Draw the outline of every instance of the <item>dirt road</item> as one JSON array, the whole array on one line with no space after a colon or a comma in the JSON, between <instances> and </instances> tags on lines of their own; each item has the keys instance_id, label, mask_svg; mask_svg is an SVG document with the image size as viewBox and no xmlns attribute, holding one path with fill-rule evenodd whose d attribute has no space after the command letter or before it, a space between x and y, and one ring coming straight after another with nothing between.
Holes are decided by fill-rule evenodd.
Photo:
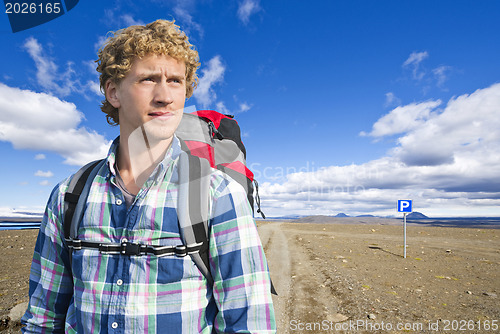
<instances>
[{"instance_id":1,"label":"dirt road","mask_svg":"<svg viewBox=\"0 0 500 334\"><path fill-rule=\"evenodd\" d=\"M279 319L278 328L285 328L289 322L289 315L287 311L289 308L290 296L292 284L291 279L291 259L289 255L288 242L287 238L280 227L282 223L272 223L259 226L259 233L268 261L272 275L273 283L279 296L273 296L273 300L275 309L276 317Z\"/></svg>"},{"instance_id":2,"label":"dirt road","mask_svg":"<svg viewBox=\"0 0 500 334\"><path fill-rule=\"evenodd\" d=\"M335 322L348 319L337 312L338 304L336 298L331 295L329 290L325 285L323 275L311 263L306 250L298 245L295 238L301 238L292 233L285 233L281 223L277 223L269 223L259 226L259 232L267 257L272 275L273 283L278 293L273 299L277 321L278 333L288 333L295 328L299 328L301 323L320 321L324 319Z\"/></svg>"}]
</instances>

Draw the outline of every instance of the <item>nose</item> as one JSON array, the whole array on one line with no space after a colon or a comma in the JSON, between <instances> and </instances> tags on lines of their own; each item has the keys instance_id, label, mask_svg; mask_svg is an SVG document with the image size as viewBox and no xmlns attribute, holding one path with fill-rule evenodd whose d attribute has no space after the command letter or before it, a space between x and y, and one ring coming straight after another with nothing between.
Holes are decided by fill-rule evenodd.
<instances>
[{"instance_id":1,"label":"nose","mask_svg":"<svg viewBox=\"0 0 500 334\"><path fill-rule=\"evenodd\" d=\"M168 85L168 83L162 80L162 81L157 83L155 87L154 96L154 102L159 105L167 105L172 103L173 101L173 95L171 91L171 89Z\"/></svg>"}]
</instances>

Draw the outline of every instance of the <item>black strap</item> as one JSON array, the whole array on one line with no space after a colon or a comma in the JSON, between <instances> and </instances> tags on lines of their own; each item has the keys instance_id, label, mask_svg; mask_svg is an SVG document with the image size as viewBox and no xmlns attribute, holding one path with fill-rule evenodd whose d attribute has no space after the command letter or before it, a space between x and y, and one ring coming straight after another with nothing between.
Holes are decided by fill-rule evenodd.
<instances>
[{"instance_id":1,"label":"black strap","mask_svg":"<svg viewBox=\"0 0 500 334\"><path fill-rule=\"evenodd\" d=\"M258 184L257 180L254 179L253 181L255 185L255 189L256 195L255 197L257 206L258 207L257 212L258 213L260 213L263 219L266 219L266 217L264 213L262 212L260 202L260 196L258 190Z\"/></svg>"},{"instance_id":2,"label":"black strap","mask_svg":"<svg viewBox=\"0 0 500 334\"><path fill-rule=\"evenodd\" d=\"M184 224L179 223L181 230L181 235L185 243L190 243L202 244L202 248L198 254L192 254L193 260L197 266L206 278L209 284L213 284L213 278L210 269L209 257L208 222L208 190L206 182L208 177L207 172L208 161L192 154L183 140L180 140L182 150L187 153L188 165L187 172L188 178L188 184L187 195L183 192L187 201L186 205L188 209L186 213L189 220L189 227ZM182 187L179 192L179 199L182 199L181 193ZM179 171L179 175L182 171L186 175L186 169Z\"/></svg>"},{"instance_id":3,"label":"black strap","mask_svg":"<svg viewBox=\"0 0 500 334\"><path fill-rule=\"evenodd\" d=\"M67 246L74 250L80 250L85 248L90 249L96 249L105 254L118 254L132 256L139 256L149 254L154 255L159 257L173 255L180 257L182 257L199 252L204 248L202 244L170 246L163 246L147 245L129 242L113 243L106 243L87 241L76 239L65 239Z\"/></svg>"},{"instance_id":4,"label":"black strap","mask_svg":"<svg viewBox=\"0 0 500 334\"><path fill-rule=\"evenodd\" d=\"M270 281L271 285L271 293L277 296L278 295L273 283L271 279Z\"/></svg>"},{"instance_id":5,"label":"black strap","mask_svg":"<svg viewBox=\"0 0 500 334\"><path fill-rule=\"evenodd\" d=\"M204 223L199 223L197 224L192 226L195 237L196 242L202 244L199 254L206 268L210 270L209 253L209 248L208 243L209 245L207 234ZM209 281L213 282L213 279L210 274L210 277L206 277Z\"/></svg>"},{"instance_id":6,"label":"black strap","mask_svg":"<svg viewBox=\"0 0 500 334\"><path fill-rule=\"evenodd\" d=\"M67 192L64 197L65 205L66 205L63 223L64 235L66 240L70 237L71 225L72 220L74 215L76 206L89 176L92 171L102 160L97 160L90 165L80 176L76 183L75 187L71 192Z\"/></svg>"}]
</instances>

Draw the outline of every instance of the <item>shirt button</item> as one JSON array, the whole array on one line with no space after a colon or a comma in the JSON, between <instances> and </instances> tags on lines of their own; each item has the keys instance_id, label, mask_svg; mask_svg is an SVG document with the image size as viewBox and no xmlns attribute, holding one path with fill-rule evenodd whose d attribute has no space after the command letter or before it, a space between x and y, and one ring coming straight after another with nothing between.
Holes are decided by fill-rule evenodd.
<instances>
[{"instance_id":1,"label":"shirt button","mask_svg":"<svg viewBox=\"0 0 500 334\"><path fill-rule=\"evenodd\" d=\"M117 322L113 322L111 326L114 330L115 329L118 327L118 323Z\"/></svg>"},{"instance_id":2,"label":"shirt button","mask_svg":"<svg viewBox=\"0 0 500 334\"><path fill-rule=\"evenodd\" d=\"M120 286L123 284L123 280L119 279L118 279L116 283L119 287Z\"/></svg>"},{"instance_id":3,"label":"shirt button","mask_svg":"<svg viewBox=\"0 0 500 334\"><path fill-rule=\"evenodd\" d=\"M116 199L115 203L116 205L120 205L124 202L120 199Z\"/></svg>"}]
</instances>

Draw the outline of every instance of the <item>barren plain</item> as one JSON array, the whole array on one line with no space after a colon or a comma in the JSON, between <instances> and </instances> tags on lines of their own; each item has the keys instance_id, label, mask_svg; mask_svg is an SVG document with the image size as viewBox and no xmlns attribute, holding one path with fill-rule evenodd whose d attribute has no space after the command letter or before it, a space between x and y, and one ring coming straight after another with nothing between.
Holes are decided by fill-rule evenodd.
<instances>
[{"instance_id":1,"label":"barren plain","mask_svg":"<svg viewBox=\"0 0 500 334\"><path fill-rule=\"evenodd\" d=\"M342 223L298 223L278 221L258 222L260 236L268 258L272 278L279 295L274 298L279 333L500 333L500 229L432 227L410 225L407 230L407 258L403 258L403 226L366 218L363 222L342 219ZM5 333L19 333L19 323L9 320L9 312L14 306L27 301L29 268L38 230L0 231L0 320L0 332Z\"/></svg>"}]
</instances>

